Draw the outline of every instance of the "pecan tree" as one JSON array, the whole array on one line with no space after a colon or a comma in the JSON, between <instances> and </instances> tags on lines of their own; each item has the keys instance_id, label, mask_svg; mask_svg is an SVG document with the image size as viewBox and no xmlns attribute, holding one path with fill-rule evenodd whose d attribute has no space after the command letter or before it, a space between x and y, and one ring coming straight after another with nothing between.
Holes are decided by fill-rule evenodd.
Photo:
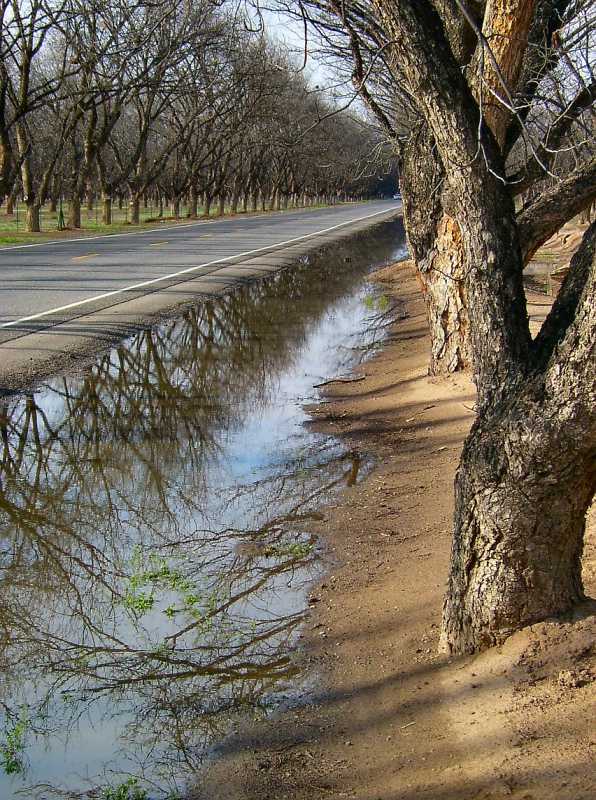
<instances>
[{"instance_id":1,"label":"pecan tree","mask_svg":"<svg viewBox=\"0 0 596 800\"><path fill-rule=\"evenodd\" d=\"M589 58L593 32L589 5L578 0L492 0L465 3L461 0L331 0L324 2L290 3L295 12L311 19L320 36L351 68L351 80L401 151L405 222L411 250L426 296L433 343L432 372L472 364L478 392L476 421L466 442L456 478L455 524L450 574L443 615L442 645L453 652L471 652L495 644L522 626L566 610L583 599L581 559L586 513L596 490L596 381L595 224L586 232L550 314L536 338L530 334L522 275L523 267L537 248L595 197L596 158L590 145L595 85ZM574 56L573 43L583 43Z\"/></svg>"}]
</instances>

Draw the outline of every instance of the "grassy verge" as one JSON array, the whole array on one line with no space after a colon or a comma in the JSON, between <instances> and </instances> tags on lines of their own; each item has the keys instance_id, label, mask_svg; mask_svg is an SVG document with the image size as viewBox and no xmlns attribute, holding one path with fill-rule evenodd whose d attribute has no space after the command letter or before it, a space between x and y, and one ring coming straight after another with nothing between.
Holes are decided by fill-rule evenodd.
<instances>
[{"instance_id":1,"label":"grassy verge","mask_svg":"<svg viewBox=\"0 0 596 800\"><path fill-rule=\"evenodd\" d=\"M24 204L19 204L10 215L5 213L3 208L0 214L0 246L5 245L31 243L96 234L113 234L144 229L148 224L163 225L174 225L190 221L185 207L181 207L179 217L175 218L168 216L168 209L164 207L164 217L159 217L159 208L152 204L141 208L139 225L132 225L129 220L129 208L125 205L121 210L115 205L112 212L112 225L105 225L102 220L102 211L99 205L91 209L81 209L81 228L72 229L60 227L59 211L52 212L47 205L41 209L41 233L31 233L26 230L26 210ZM199 208L198 219L204 218L204 208ZM215 210L212 206L210 218L215 219L217 215ZM313 204L309 209L322 207ZM63 209L65 220L67 215L67 209ZM229 207L223 213L229 214ZM259 211L255 213L276 213Z\"/></svg>"},{"instance_id":2,"label":"grassy verge","mask_svg":"<svg viewBox=\"0 0 596 800\"><path fill-rule=\"evenodd\" d=\"M97 205L93 210L86 209L81 211L81 228L76 229L60 228L59 211L53 212L46 205L41 212L41 233L31 233L26 230L26 209L22 203L14 208L14 214L0 213L0 245L35 242L82 235L118 233L142 228L151 223L160 224L175 224L188 221L186 208L182 208L178 219L166 216L160 219L158 206L150 206L141 209L139 225L132 225L129 220L129 211L126 206L120 209L115 206L112 213L112 225L105 225L102 220L101 208ZM202 214L201 208L198 214Z\"/></svg>"}]
</instances>

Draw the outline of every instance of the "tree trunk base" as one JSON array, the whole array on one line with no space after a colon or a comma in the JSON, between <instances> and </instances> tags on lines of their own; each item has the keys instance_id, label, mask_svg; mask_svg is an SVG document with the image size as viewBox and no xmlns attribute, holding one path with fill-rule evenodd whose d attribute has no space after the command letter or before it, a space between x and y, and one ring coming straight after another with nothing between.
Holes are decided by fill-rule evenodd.
<instances>
[{"instance_id":1,"label":"tree trunk base","mask_svg":"<svg viewBox=\"0 0 596 800\"><path fill-rule=\"evenodd\" d=\"M455 527L448 590L444 601L441 647L444 651L461 654L475 652L500 643L512 633L535 622L564 613L585 599L581 576L581 562L586 514L594 495L596 471L592 454L581 451L582 437L569 426L553 436L553 409L531 407L530 402L519 402L512 411L492 415L489 422L477 421L465 445L456 479Z\"/></svg>"}]
</instances>

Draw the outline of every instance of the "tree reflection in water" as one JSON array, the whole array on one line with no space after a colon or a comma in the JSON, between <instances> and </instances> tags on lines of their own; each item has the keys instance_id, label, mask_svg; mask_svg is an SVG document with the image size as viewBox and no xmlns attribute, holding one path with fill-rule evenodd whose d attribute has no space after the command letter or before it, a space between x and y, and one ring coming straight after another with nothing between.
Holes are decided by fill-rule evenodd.
<instances>
[{"instance_id":1,"label":"tree reflection in water","mask_svg":"<svg viewBox=\"0 0 596 800\"><path fill-rule=\"evenodd\" d=\"M341 338L371 314L362 300L363 263L371 263L369 238L350 243L350 263L339 249L189 310L183 318L141 333L80 374L53 382L35 395L3 401L0 407L1 458L0 473L0 619L2 642L0 658L4 731L0 733L0 761L6 774L0 781L3 799L24 789L26 797L41 796L93 796L94 787L119 784L129 775L139 776L151 797L160 797L199 767L205 749L239 713L257 713L296 673L291 657L292 640L304 614L305 588L319 570L313 526L318 506L339 485L353 484L360 463L357 454L342 453L332 442L307 435L298 403L323 373L306 374L315 362L317 370L338 369L337 349L331 359L330 336ZM385 243L373 254L379 263L395 254L395 230L389 225Z\"/></svg>"}]
</instances>

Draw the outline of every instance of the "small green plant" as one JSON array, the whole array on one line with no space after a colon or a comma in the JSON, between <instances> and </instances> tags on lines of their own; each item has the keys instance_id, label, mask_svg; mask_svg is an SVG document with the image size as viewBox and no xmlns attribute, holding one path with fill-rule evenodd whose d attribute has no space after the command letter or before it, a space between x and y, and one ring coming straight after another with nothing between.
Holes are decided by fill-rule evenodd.
<instances>
[{"instance_id":1,"label":"small green plant","mask_svg":"<svg viewBox=\"0 0 596 800\"><path fill-rule=\"evenodd\" d=\"M363 299L363 305L368 311L373 312L381 313L387 310L389 306L389 302L386 295L382 294L371 293L366 295Z\"/></svg>"},{"instance_id":2,"label":"small green plant","mask_svg":"<svg viewBox=\"0 0 596 800\"><path fill-rule=\"evenodd\" d=\"M187 593L184 597L184 605L188 608L193 608L196 604L200 602L201 598L200 594L194 593Z\"/></svg>"},{"instance_id":3,"label":"small green plant","mask_svg":"<svg viewBox=\"0 0 596 800\"><path fill-rule=\"evenodd\" d=\"M154 604L154 596L153 592L148 593L143 590L137 592L131 591L127 592L124 597L124 602L125 606L134 610L141 614L143 614L151 610Z\"/></svg>"},{"instance_id":4,"label":"small green plant","mask_svg":"<svg viewBox=\"0 0 596 800\"><path fill-rule=\"evenodd\" d=\"M281 557L288 556L296 558L307 556L312 552L313 546L313 541L297 541L291 542L287 541L274 545L267 545L263 550L263 554L268 557Z\"/></svg>"},{"instance_id":5,"label":"small green plant","mask_svg":"<svg viewBox=\"0 0 596 800\"><path fill-rule=\"evenodd\" d=\"M4 734L4 740L0 745L0 763L6 775L19 774L24 771L24 755L26 734L30 727L24 707L21 707L19 718L13 722L11 726L6 728Z\"/></svg>"},{"instance_id":6,"label":"small green plant","mask_svg":"<svg viewBox=\"0 0 596 800\"><path fill-rule=\"evenodd\" d=\"M155 590L161 588L171 591L184 592L188 593L192 586L191 582L183 578L179 571L171 567L166 559L152 552L145 556L141 548L136 545L130 557L130 574L126 577L125 590L122 601L123 605L141 615L146 613L152 609L156 601ZM171 604L164 609L164 613L169 617L173 617L177 609Z\"/></svg>"},{"instance_id":7,"label":"small green plant","mask_svg":"<svg viewBox=\"0 0 596 800\"><path fill-rule=\"evenodd\" d=\"M299 541L292 544L288 545L284 550L283 554L292 556L297 557L302 557L308 555L312 552L313 546L314 545L310 542Z\"/></svg>"},{"instance_id":8,"label":"small green plant","mask_svg":"<svg viewBox=\"0 0 596 800\"><path fill-rule=\"evenodd\" d=\"M146 800L147 796L146 790L138 786L137 778L131 777L113 789L109 787L103 790L103 796L104 800Z\"/></svg>"}]
</instances>

